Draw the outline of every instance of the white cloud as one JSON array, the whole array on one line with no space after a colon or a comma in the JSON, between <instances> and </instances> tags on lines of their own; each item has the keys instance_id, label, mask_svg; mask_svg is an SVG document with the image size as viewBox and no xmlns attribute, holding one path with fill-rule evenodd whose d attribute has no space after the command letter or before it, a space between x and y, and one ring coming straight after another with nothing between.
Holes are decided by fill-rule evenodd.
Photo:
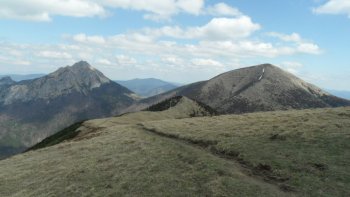
<instances>
[{"instance_id":1,"label":"white cloud","mask_svg":"<svg viewBox=\"0 0 350 197\"><path fill-rule=\"evenodd\" d=\"M100 1L102 5L110 7L117 8L127 9L139 11L145 11L146 13L143 18L154 20L165 20L170 19L170 17L179 13L186 13L194 15L198 15L201 11L204 5L204 0L142 0L144 1L136 0L104 0Z\"/></svg>"},{"instance_id":2,"label":"white cloud","mask_svg":"<svg viewBox=\"0 0 350 197\"><path fill-rule=\"evenodd\" d=\"M155 28L141 29L138 31L127 32L110 36L91 35L81 34L64 36L66 42L63 44L49 44L45 45L27 44L15 44L0 42L0 56L8 58L5 61L10 65L15 65L14 62L25 64L29 62L37 68L41 65L69 65L82 59L90 62L94 65L99 65L107 67L111 69L117 68L130 69L136 72L141 69L142 72L154 70L161 72L168 72L183 71L191 69L209 73L224 70L233 67L229 65L237 65L237 61L255 58L271 58L299 54L317 54L321 50L316 44L304 40L299 34L295 33L290 35L274 33L274 36L283 41L282 43L278 42L266 41L254 38L251 35L259 29L261 25L253 23L251 19L247 16L239 16L232 18L215 18L211 20L203 26L187 27L167 26L159 28ZM183 43L177 39L184 39ZM53 70L50 66L49 71ZM169 42L168 38L172 38ZM34 68L31 72L35 72Z\"/></svg>"},{"instance_id":3,"label":"white cloud","mask_svg":"<svg viewBox=\"0 0 350 197\"><path fill-rule=\"evenodd\" d=\"M111 61L108 60L108 59L100 58L102 59L98 59L96 62L99 66L100 64L109 66L112 65Z\"/></svg>"},{"instance_id":4,"label":"white cloud","mask_svg":"<svg viewBox=\"0 0 350 197\"><path fill-rule=\"evenodd\" d=\"M298 62L284 62L279 65L279 66L285 70L291 73L297 75L295 74L299 74L300 71L299 70L304 67L304 65Z\"/></svg>"},{"instance_id":5,"label":"white cloud","mask_svg":"<svg viewBox=\"0 0 350 197\"><path fill-rule=\"evenodd\" d=\"M237 39L247 37L256 31L260 29L260 25L253 22L250 17L246 16L241 16L236 18L214 18L206 24L202 26L192 27L186 28L188 29L183 29L177 26L167 26L157 29L145 29L144 32L151 37L159 37L163 36L175 38L186 39L195 39L218 40L226 40Z\"/></svg>"},{"instance_id":6,"label":"white cloud","mask_svg":"<svg viewBox=\"0 0 350 197\"><path fill-rule=\"evenodd\" d=\"M211 20L208 24L202 27L195 29L191 29L193 30L189 33L195 35L193 36L197 36L205 38L217 40L230 39L241 38L250 36L253 32L258 30L260 29L260 25L252 22L251 18L250 18L246 16L241 16L243 17L233 18L215 18Z\"/></svg>"},{"instance_id":7,"label":"white cloud","mask_svg":"<svg viewBox=\"0 0 350 197\"><path fill-rule=\"evenodd\" d=\"M328 0L326 3L318 7L313 9L314 12L320 14L345 14L349 16L350 18L350 1L348 0Z\"/></svg>"},{"instance_id":8,"label":"white cloud","mask_svg":"<svg viewBox=\"0 0 350 197\"><path fill-rule=\"evenodd\" d=\"M145 18L154 19L169 19L170 17L179 13L186 13L194 15L200 14L204 6L204 0L142 0L144 1L136 0L2 0L0 3L0 18L11 19L37 21L51 21L53 16L57 15L61 16L82 17L89 17L98 16L103 17L109 14L109 10L115 8L133 10L146 12Z\"/></svg>"},{"instance_id":9,"label":"white cloud","mask_svg":"<svg viewBox=\"0 0 350 197\"><path fill-rule=\"evenodd\" d=\"M29 62L33 67L30 72L54 71L58 66L69 65L83 59L110 75L120 76L121 69L130 76L138 77L138 73L148 73L153 76L169 74L170 77L181 75L189 77L185 80L199 80L230 69L237 68L240 61L247 61L254 58L271 58L299 54L319 54L320 48L314 43L306 40L296 33L290 34L272 33L268 35L278 38L278 41L266 41L264 36L255 37L254 35L259 33L260 25L256 23L249 17L240 13L236 13L224 4L218 4L217 8L221 6L226 9L217 9L216 15L232 15L228 17L217 17L213 18L203 25L183 27L177 26L165 26L157 28L148 28L130 31L110 36L79 34L62 36L65 40L64 44L17 44L0 42L0 57L7 57L6 61L0 59L0 62L5 62L13 66L15 62L25 64ZM185 12L196 14L197 7L201 7L200 1L193 5L189 2L172 0L179 6L172 13L176 13L188 3L192 10L188 7ZM119 4L124 9L133 9L129 3L134 1L118 1L110 0L109 3L126 3L125 5ZM168 0L158 4L162 9L166 9ZM142 5L146 2L141 1L132 6ZM100 2L107 6L108 0L104 0ZM155 8L148 4L148 10ZM56 67L51 67L47 65L56 65ZM147 9L142 7L136 9Z\"/></svg>"},{"instance_id":10,"label":"white cloud","mask_svg":"<svg viewBox=\"0 0 350 197\"><path fill-rule=\"evenodd\" d=\"M204 0L179 0L176 2L177 8L191 14L195 15L199 15L204 5Z\"/></svg>"},{"instance_id":11,"label":"white cloud","mask_svg":"<svg viewBox=\"0 0 350 197\"><path fill-rule=\"evenodd\" d=\"M170 20L172 16L182 13L194 15L212 15L218 17L223 16L230 17L243 15L238 9L222 2L211 5L205 5L205 0L123 0L45 0L2 0L0 3L0 19L10 19L36 21L51 21L53 16L87 17L93 17L97 16L102 17L108 16L112 13L112 9L121 9L138 11L143 12L143 18L157 21L162 20Z\"/></svg>"},{"instance_id":12,"label":"white cloud","mask_svg":"<svg viewBox=\"0 0 350 197\"><path fill-rule=\"evenodd\" d=\"M316 55L321 53L321 51L318 45L311 43L300 43L297 48L299 52L304 53L314 54Z\"/></svg>"},{"instance_id":13,"label":"white cloud","mask_svg":"<svg viewBox=\"0 0 350 197\"><path fill-rule=\"evenodd\" d=\"M26 60L15 60L13 63L13 64L18 65L25 65L26 66L31 65L31 62Z\"/></svg>"},{"instance_id":14,"label":"white cloud","mask_svg":"<svg viewBox=\"0 0 350 197\"><path fill-rule=\"evenodd\" d=\"M99 44L103 44L105 43L105 39L103 37L99 36L88 36L84 34L78 34L73 36L73 40L81 43L86 43Z\"/></svg>"},{"instance_id":15,"label":"white cloud","mask_svg":"<svg viewBox=\"0 0 350 197\"><path fill-rule=\"evenodd\" d=\"M284 43L276 43L263 41L249 38L261 26L253 23L249 17L245 16L240 16L236 18L214 18L206 24L202 26L182 28L177 26L167 26L159 28L149 28L117 35L104 37L103 36L79 34L65 37L75 43L72 45L85 45L78 54L82 58L92 56L99 53L111 53L116 51L129 53L135 56L152 56L157 57L172 54L179 57L209 59L215 59L216 57L235 58L267 57L270 58L301 53L308 54L319 54L320 50L319 46L311 42L305 41L299 34L295 33L290 35L277 33L270 33L269 35L281 39ZM177 41L169 41L165 39L168 37L178 39L186 39L199 41L191 44L181 44ZM171 56L168 60L176 61ZM90 52L87 51L91 48Z\"/></svg>"},{"instance_id":16,"label":"white cloud","mask_svg":"<svg viewBox=\"0 0 350 197\"><path fill-rule=\"evenodd\" d=\"M176 66L180 66L185 64L185 61L181 58L177 57L179 56L169 55L163 55L163 57L161 57L161 62L166 64L174 66L174 65Z\"/></svg>"},{"instance_id":17,"label":"white cloud","mask_svg":"<svg viewBox=\"0 0 350 197\"><path fill-rule=\"evenodd\" d=\"M112 9L121 9L139 11L144 13L144 18L158 21L161 20L170 20L172 16L182 13L194 15L212 15L218 17L223 16L230 17L243 15L238 9L223 2L211 5L205 5L205 0L136 0L48 0L2 0L0 3L0 19L10 19L34 21L51 21L53 16L87 17L96 17L94 16L104 17L108 16L112 13Z\"/></svg>"},{"instance_id":18,"label":"white cloud","mask_svg":"<svg viewBox=\"0 0 350 197\"><path fill-rule=\"evenodd\" d=\"M82 17L101 16L105 16L106 12L104 8L96 2L84 0L27 0L2 0L0 3L0 18L11 19L25 20L36 21L51 21L51 16L58 15L63 16Z\"/></svg>"},{"instance_id":19,"label":"white cloud","mask_svg":"<svg viewBox=\"0 0 350 197\"><path fill-rule=\"evenodd\" d=\"M125 66L132 65L136 64L137 62L138 61L134 58L124 55L117 55L116 57L116 61L118 64L119 65Z\"/></svg>"},{"instance_id":20,"label":"white cloud","mask_svg":"<svg viewBox=\"0 0 350 197\"><path fill-rule=\"evenodd\" d=\"M207 7L206 12L207 13L214 16L238 16L243 14L236 8L230 6L224 3L220 3Z\"/></svg>"},{"instance_id":21,"label":"white cloud","mask_svg":"<svg viewBox=\"0 0 350 197\"><path fill-rule=\"evenodd\" d=\"M192 59L191 62L192 63L191 67L197 69L215 69L224 70L225 66L220 62L212 59L206 59L194 58L196 59Z\"/></svg>"},{"instance_id":22,"label":"white cloud","mask_svg":"<svg viewBox=\"0 0 350 197\"><path fill-rule=\"evenodd\" d=\"M45 58L62 59L70 59L72 58L71 54L70 54L66 52L50 51L40 51L37 55L37 56Z\"/></svg>"},{"instance_id":23,"label":"white cloud","mask_svg":"<svg viewBox=\"0 0 350 197\"><path fill-rule=\"evenodd\" d=\"M321 53L322 52L320 48L317 44L311 42L304 39L297 33L293 33L289 35L275 32L271 32L266 35L268 35L272 37L275 37L283 41L293 43L294 46L298 52L303 53L310 54L314 54L316 55Z\"/></svg>"},{"instance_id":24,"label":"white cloud","mask_svg":"<svg viewBox=\"0 0 350 197\"><path fill-rule=\"evenodd\" d=\"M197 72L197 71L201 72L205 71L206 72L223 72L228 68L233 66L228 63L233 64L231 63L235 61L225 62L219 61L212 58L196 58L194 57L185 59L179 56L173 55L163 55L163 57L161 57L161 61L158 64L164 67L165 64L168 67L172 70L176 70L178 72L190 72L194 71Z\"/></svg>"},{"instance_id":25,"label":"white cloud","mask_svg":"<svg viewBox=\"0 0 350 197\"><path fill-rule=\"evenodd\" d=\"M272 43L259 41L245 40L241 40L239 41L203 41L198 44L200 45L194 46L194 45L190 48L192 53L196 52L200 55L205 56L212 56L229 57L242 58L265 57L271 58L285 55L293 55L299 52L294 48L286 46L277 46Z\"/></svg>"},{"instance_id":26,"label":"white cloud","mask_svg":"<svg viewBox=\"0 0 350 197\"><path fill-rule=\"evenodd\" d=\"M300 35L296 33L293 33L289 35L285 34L283 34L275 32L271 32L267 34L270 36L275 37L280 39L281 40L288 42L294 42L298 43L302 41L302 39Z\"/></svg>"}]
</instances>

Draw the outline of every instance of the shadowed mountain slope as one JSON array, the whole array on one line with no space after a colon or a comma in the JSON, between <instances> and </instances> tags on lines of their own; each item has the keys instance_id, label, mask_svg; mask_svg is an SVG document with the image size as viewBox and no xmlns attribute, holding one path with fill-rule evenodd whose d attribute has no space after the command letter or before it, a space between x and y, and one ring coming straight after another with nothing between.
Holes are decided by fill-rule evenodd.
<instances>
[{"instance_id":1,"label":"shadowed mountain slope","mask_svg":"<svg viewBox=\"0 0 350 197\"><path fill-rule=\"evenodd\" d=\"M267 111L293 109L317 108L346 106L350 105L350 101L336 97L328 93L313 85L308 83L285 71L275 66L268 64L261 65L235 70L224 73L207 81L199 82L184 86L171 91L142 100L138 103L127 109L130 111L136 111L170 97L183 95L206 104L219 112L224 114L235 113L240 113L260 111Z\"/></svg>"},{"instance_id":2,"label":"shadowed mountain slope","mask_svg":"<svg viewBox=\"0 0 350 197\"><path fill-rule=\"evenodd\" d=\"M39 143L28 149L27 151L32 150L40 149L46 147L51 146L76 137L83 130L78 128L83 128L88 129L90 123L103 125L103 127L107 127L109 124L106 122L113 122L113 124L118 124L122 125L142 122L146 121L150 121L168 119L176 119L194 117L211 116L216 114L216 111L205 105L192 100L186 97L179 96L177 97L171 98L154 105L142 111L133 113L129 113L121 115L116 117L101 119L92 120L83 122L76 123L45 139Z\"/></svg>"},{"instance_id":3,"label":"shadowed mountain slope","mask_svg":"<svg viewBox=\"0 0 350 197\"><path fill-rule=\"evenodd\" d=\"M17 82L0 89L0 146L19 148L24 148L32 145L40 141L50 135L75 122L87 119L112 116L120 113L120 111L133 103L133 92L122 86L110 80L97 70L92 67L86 62L81 61L71 66L63 67L52 73L43 77L36 79Z\"/></svg>"}]
</instances>

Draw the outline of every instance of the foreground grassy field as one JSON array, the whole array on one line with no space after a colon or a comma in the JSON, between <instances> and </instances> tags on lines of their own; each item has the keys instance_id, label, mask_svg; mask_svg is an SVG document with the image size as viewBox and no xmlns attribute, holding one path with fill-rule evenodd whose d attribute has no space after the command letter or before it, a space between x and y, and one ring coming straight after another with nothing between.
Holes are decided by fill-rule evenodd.
<instances>
[{"instance_id":1,"label":"foreground grassy field","mask_svg":"<svg viewBox=\"0 0 350 197\"><path fill-rule=\"evenodd\" d=\"M84 122L79 129L79 133L72 138L56 145L33 151L0 161L0 196L350 196L350 108L324 109L275 112L193 118L188 118L188 102L185 108L175 107L163 112L144 112L112 118Z\"/></svg>"},{"instance_id":2,"label":"foreground grassy field","mask_svg":"<svg viewBox=\"0 0 350 197\"><path fill-rule=\"evenodd\" d=\"M350 108L339 108L337 109L325 109L294 111L260 113L241 115L222 116L207 118L201 118L142 123L145 129L162 135L194 144L204 147L212 153L227 156L237 161L243 166L252 170L253 174L263 177L266 181L276 184L281 188L299 195L310 196L350 196Z\"/></svg>"}]
</instances>

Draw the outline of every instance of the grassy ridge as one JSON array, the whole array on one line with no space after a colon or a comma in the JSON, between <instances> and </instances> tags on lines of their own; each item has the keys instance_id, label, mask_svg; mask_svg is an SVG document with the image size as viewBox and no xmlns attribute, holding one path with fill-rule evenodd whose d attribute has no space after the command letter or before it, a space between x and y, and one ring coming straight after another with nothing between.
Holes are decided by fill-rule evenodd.
<instances>
[{"instance_id":1,"label":"grassy ridge","mask_svg":"<svg viewBox=\"0 0 350 197\"><path fill-rule=\"evenodd\" d=\"M58 145L16 156L0 162L0 196L115 196L227 196L231 195L256 196L289 196L274 186L260 180L256 180L244 174L236 163L217 157L200 149L176 141L151 134L137 127L128 125L109 128L103 131L101 135L74 142L66 142Z\"/></svg>"},{"instance_id":2,"label":"grassy ridge","mask_svg":"<svg viewBox=\"0 0 350 197\"><path fill-rule=\"evenodd\" d=\"M288 111L180 119L172 118L171 113L178 115L179 109L184 110L180 107L161 112L141 112L113 118L85 121L77 136L53 146L25 153L0 162L0 196L350 196L350 129L350 108L324 109L293 111ZM69 135L77 129L67 129ZM185 102L187 108L189 103Z\"/></svg>"}]
</instances>

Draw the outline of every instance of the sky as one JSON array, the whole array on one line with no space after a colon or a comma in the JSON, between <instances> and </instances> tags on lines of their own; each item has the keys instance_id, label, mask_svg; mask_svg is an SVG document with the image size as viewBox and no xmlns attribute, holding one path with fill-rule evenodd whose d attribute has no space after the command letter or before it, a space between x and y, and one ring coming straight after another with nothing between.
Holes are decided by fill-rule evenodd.
<instances>
[{"instance_id":1,"label":"sky","mask_svg":"<svg viewBox=\"0 0 350 197\"><path fill-rule=\"evenodd\" d=\"M179 83L189 83L208 79L230 70L265 63L271 63L284 69L311 83L326 89L350 90L350 63L349 59L350 43L350 0L189 0L25 0L0 0L0 74L19 74L50 73L63 66L71 65L80 60L88 61L92 66L100 70L108 77L115 80L152 77Z\"/></svg>"}]
</instances>

